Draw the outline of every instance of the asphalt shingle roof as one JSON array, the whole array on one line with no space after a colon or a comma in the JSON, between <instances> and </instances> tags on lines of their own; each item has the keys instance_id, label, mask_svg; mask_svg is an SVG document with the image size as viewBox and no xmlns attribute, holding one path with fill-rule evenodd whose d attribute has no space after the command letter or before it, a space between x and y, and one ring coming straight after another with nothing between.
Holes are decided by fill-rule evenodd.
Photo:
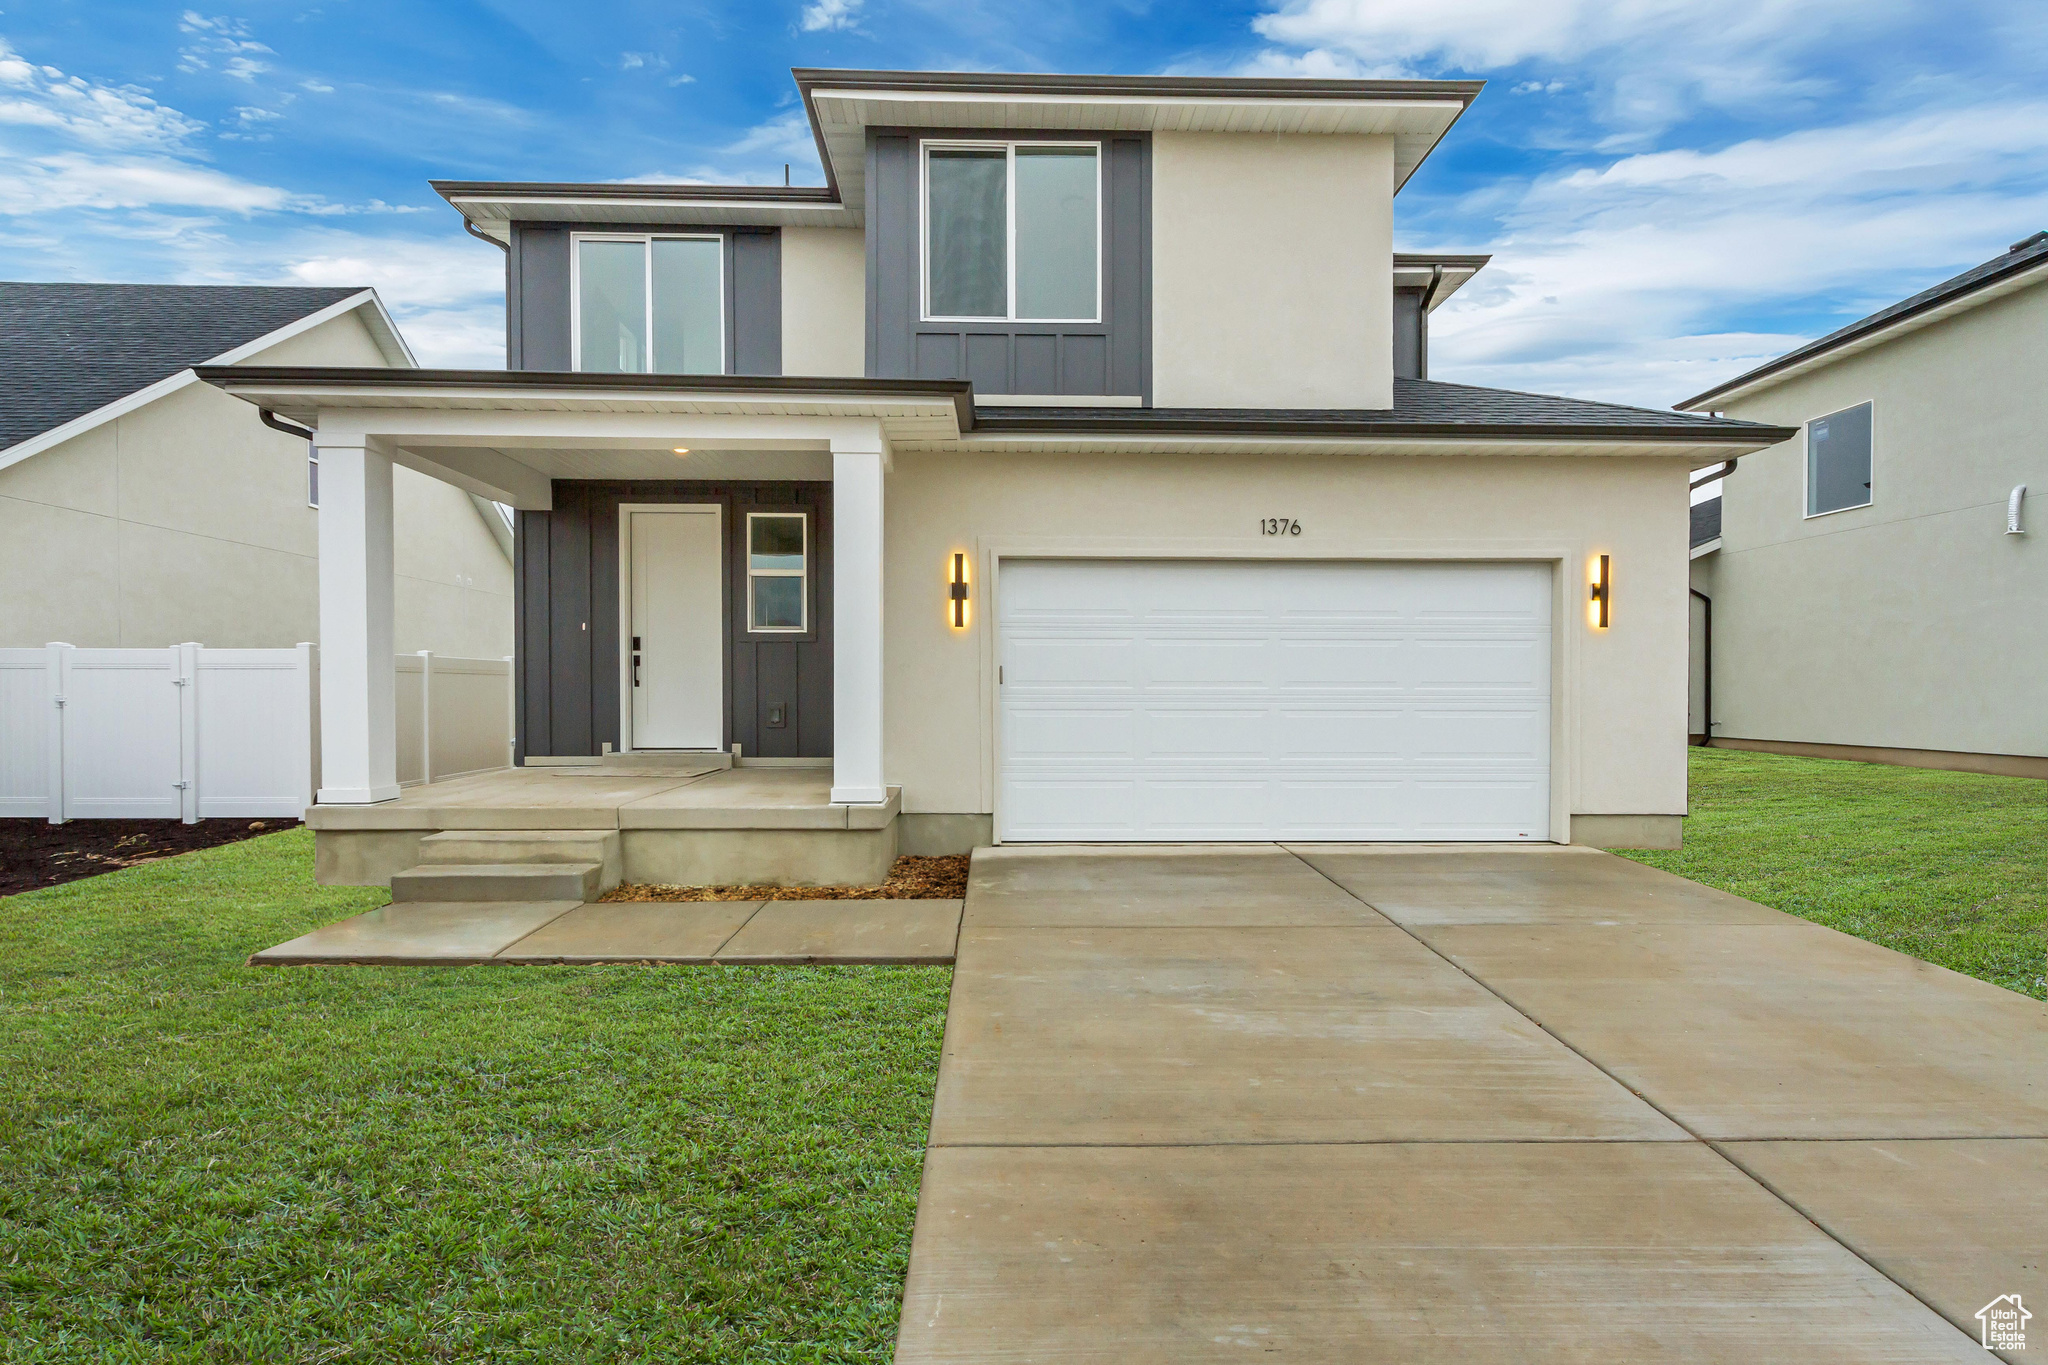
<instances>
[{"instance_id":1,"label":"asphalt shingle roof","mask_svg":"<svg viewBox=\"0 0 2048 1365\"><path fill-rule=\"evenodd\" d=\"M1421 426L1479 431L1502 431L1520 428L1628 431L1680 435L1690 432L1768 431L1758 424L1678 412L1428 380L1397 378L1394 382L1395 403L1392 409L1353 410L1134 408L1010 408L976 405L977 427L1051 429L1063 425L1158 427L1205 425L1254 427L1288 425L1300 428L1400 428Z\"/></svg>"},{"instance_id":2,"label":"asphalt shingle roof","mask_svg":"<svg viewBox=\"0 0 2048 1365\"><path fill-rule=\"evenodd\" d=\"M0 282L0 451L267 334L362 291L350 288L39 283Z\"/></svg>"},{"instance_id":3,"label":"asphalt shingle roof","mask_svg":"<svg viewBox=\"0 0 2048 1365\"><path fill-rule=\"evenodd\" d=\"M1696 548L1718 538L1721 532L1722 499L1718 496L1691 505L1690 546Z\"/></svg>"}]
</instances>

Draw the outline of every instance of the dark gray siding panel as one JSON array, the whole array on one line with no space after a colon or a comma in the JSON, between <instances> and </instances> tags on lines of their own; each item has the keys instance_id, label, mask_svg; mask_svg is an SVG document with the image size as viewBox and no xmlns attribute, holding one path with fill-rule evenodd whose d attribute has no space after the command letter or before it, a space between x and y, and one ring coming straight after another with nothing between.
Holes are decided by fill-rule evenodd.
<instances>
[{"instance_id":1,"label":"dark gray siding panel","mask_svg":"<svg viewBox=\"0 0 2048 1365\"><path fill-rule=\"evenodd\" d=\"M868 374L888 378L969 378L979 393L1110 394L1150 397L1149 138L1145 135L1059 131L1041 136L1103 142L1105 271L1102 321L1092 324L1050 324L1034 322L941 323L922 320L919 269L918 151L920 138L1041 137L1023 130L919 130L871 131L867 185L868 241Z\"/></svg>"},{"instance_id":2,"label":"dark gray siding panel","mask_svg":"<svg viewBox=\"0 0 2048 1365\"><path fill-rule=\"evenodd\" d=\"M732 373L746 375L779 375L782 369L780 255L780 233L774 229L735 230L727 235L729 346Z\"/></svg>"},{"instance_id":3,"label":"dark gray siding panel","mask_svg":"<svg viewBox=\"0 0 2048 1365\"><path fill-rule=\"evenodd\" d=\"M577 232L721 232L725 238L725 285L728 362L732 373L770 375L781 374L780 233L774 228L721 228L559 223L515 224L509 263L508 324L508 366L514 369L564 371L572 369L571 316L571 234Z\"/></svg>"},{"instance_id":4,"label":"dark gray siding panel","mask_svg":"<svg viewBox=\"0 0 2048 1365\"><path fill-rule=\"evenodd\" d=\"M591 482L557 480L552 512L520 512L516 531L515 640L519 756L595 756L604 744L621 745L619 511L621 503L718 503L727 526L725 566L726 630L720 646L728 666L727 741L756 756L829 757L832 751L831 684L831 500L829 483ZM813 526L812 630L801 637L749 637L744 616L744 516L749 509L808 511ZM767 723L779 706L782 725Z\"/></svg>"},{"instance_id":5,"label":"dark gray siding panel","mask_svg":"<svg viewBox=\"0 0 2048 1365\"><path fill-rule=\"evenodd\" d=\"M1394 291L1393 310L1393 352L1394 374L1397 378L1426 379L1426 314L1422 308L1423 290L1409 288L1401 288Z\"/></svg>"},{"instance_id":6,"label":"dark gray siding panel","mask_svg":"<svg viewBox=\"0 0 2048 1365\"><path fill-rule=\"evenodd\" d=\"M513 257L517 267L516 302L508 299L508 309L516 306L518 330L508 366L519 369L558 371L570 370L570 238L567 226L520 226L515 227Z\"/></svg>"}]
</instances>

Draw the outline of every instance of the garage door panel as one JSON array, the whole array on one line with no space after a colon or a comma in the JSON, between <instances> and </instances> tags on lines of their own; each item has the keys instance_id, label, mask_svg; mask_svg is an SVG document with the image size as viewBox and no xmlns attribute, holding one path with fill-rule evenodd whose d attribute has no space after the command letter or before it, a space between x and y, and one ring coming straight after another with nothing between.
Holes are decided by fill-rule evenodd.
<instances>
[{"instance_id":1,"label":"garage door panel","mask_svg":"<svg viewBox=\"0 0 2048 1365\"><path fill-rule=\"evenodd\" d=\"M1550 571L1547 566L1502 564L1022 561L1005 563L999 607L1002 657L999 824L1005 840L1540 839L1548 837Z\"/></svg>"}]
</instances>

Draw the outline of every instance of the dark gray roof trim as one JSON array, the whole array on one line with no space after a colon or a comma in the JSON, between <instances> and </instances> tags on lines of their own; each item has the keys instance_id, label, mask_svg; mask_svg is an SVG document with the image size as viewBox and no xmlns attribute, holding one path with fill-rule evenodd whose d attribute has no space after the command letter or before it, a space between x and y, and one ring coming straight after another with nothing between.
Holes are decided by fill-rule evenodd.
<instances>
[{"instance_id":1,"label":"dark gray roof trim","mask_svg":"<svg viewBox=\"0 0 2048 1365\"><path fill-rule=\"evenodd\" d=\"M476 198L558 199L568 201L606 199L657 202L744 201L769 205L836 206L839 202L835 192L827 187L803 187L685 184L550 182L509 182L430 180L429 185L445 199Z\"/></svg>"},{"instance_id":2,"label":"dark gray roof trim","mask_svg":"<svg viewBox=\"0 0 2048 1365\"><path fill-rule=\"evenodd\" d=\"M1306 79L1262 77L1161 76L1048 73L991 73L820 68L793 68L792 75L808 101L809 90L818 86L871 91L925 91L992 95L1055 94L1083 98L1090 96L1368 99L1452 98L1467 106L1485 86L1483 81Z\"/></svg>"},{"instance_id":3,"label":"dark gray roof trim","mask_svg":"<svg viewBox=\"0 0 2048 1365\"><path fill-rule=\"evenodd\" d=\"M1835 331L1674 406L1681 408L1696 408L1725 393L1838 348L1847 343L1946 304L2048 262L2048 233L2036 233L2000 256Z\"/></svg>"},{"instance_id":4,"label":"dark gray roof trim","mask_svg":"<svg viewBox=\"0 0 2048 1365\"><path fill-rule=\"evenodd\" d=\"M622 389L677 393L812 393L881 398L946 399L953 404L960 431L984 435L1021 434L1316 436L1333 438L1418 437L1722 441L1739 444L1773 444L1797 434L1789 428L1432 381L1396 379L1396 405L1392 410L1082 409L975 407L970 381L832 377L605 374L574 372L421 369L399 370L347 367L263 367L238 365L199 368L199 378L222 387L273 384L345 388L556 389Z\"/></svg>"},{"instance_id":5,"label":"dark gray roof trim","mask_svg":"<svg viewBox=\"0 0 2048 1365\"><path fill-rule=\"evenodd\" d=\"M0 282L0 449L20 444L360 293L366 288L152 285Z\"/></svg>"},{"instance_id":6,"label":"dark gray roof trim","mask_svg":"<svg viewBox=\"0 0 2048 1365\"><path fill-rule=\"evenodd\" d=\"M975 425L971 383L961 380L778 376L626 374L518 370L382 369L355 367L269 367L239 365L198 368L200 379L224 388L252 384L300 385L337 388L428 388L520 390L529 389L619 389L679 393L818 393L879 398L944 399L952 403L963 432Z\"/></svg>"},{"instance_id":7,"label":"dark gray roof trim","mask_svg":"<svg viewBox=\"0 0 2048 1365\"><path fill-rule=\"evenodd\" d=\"M1773 444L1797 434L1791 428L1435 381L1395 379L1395 407L1387 410L1325 410L978 408L976 431L984 435L1011 433L1241 434L1346 437L1442 437L1724 441L1736 444Z\"/></svg>"}]
</instances>

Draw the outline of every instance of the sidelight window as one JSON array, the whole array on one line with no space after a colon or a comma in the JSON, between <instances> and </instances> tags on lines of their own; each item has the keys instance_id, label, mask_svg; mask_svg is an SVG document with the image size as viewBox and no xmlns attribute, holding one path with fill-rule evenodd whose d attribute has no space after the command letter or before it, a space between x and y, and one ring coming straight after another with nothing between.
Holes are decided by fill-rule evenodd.
<instances>
[{"instance_id":1,"label":"sidelight window","mask_svg":"<svg viewBox=\"0 0 2048 1365\"><path fill-rule=\"evenodd\" d=\"M599 373L717 374L724 372L723 245L719 236L603 236L579 236L575 243L575 348L577 370Z\"/></svg>"},{"instance_id":2,"label":"sidelight window","mask_svg":"<svg viewBox=\"0 0 2048 1365\"><path fill-rule=\"evenodd\" d=\"M925 316L930 319L1092 322L1100 319L1100 146L1093 143L927 144L924 153L923 217Z\"/></svg>"},{"instance_id":3,"label":"sidelight window","mask_svg":"<svg viewBox=\"0 0 2048 1365\"><path fill-rule=\"evenodd\" d=\"M802 513L748 513L747 522L748 629L753 632L801 633L807 630L808 516Z\"/></svg>"}]
</instances>

